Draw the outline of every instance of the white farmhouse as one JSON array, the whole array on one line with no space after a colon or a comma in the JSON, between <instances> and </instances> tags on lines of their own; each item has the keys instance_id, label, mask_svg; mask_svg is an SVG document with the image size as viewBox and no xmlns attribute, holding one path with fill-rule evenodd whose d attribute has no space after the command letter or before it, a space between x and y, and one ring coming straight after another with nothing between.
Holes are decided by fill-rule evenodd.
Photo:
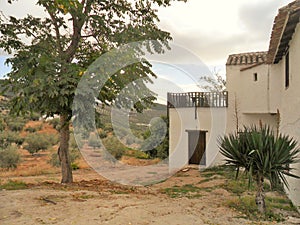
<instances>
[{"instance_id":1,"label":"white farmhouse","mask_svg":"<svg viewBox=\"0 0 300 225\"><path fill-rule=\"evenodd\" d=\"M217 137L226 133L231 132L246 125L259 124L259 123L268 124L276 131L293 136L300 144L300 21L300 0L297 0L280 9L275 19L272 32L268 51L237 54L229 55L226 66L226 93L190 93L174 94L170 93L168 97L169 101L168 109L170 121L170 159L169 164L171 169L191 163L200 164L211 166L222 162L222 157L218 154ZM300 179L288 178L290 185L289 195L296 205L300 207ZM296 164L294 173L300 176L300 164Z\"/></svg>"}]
</instances>

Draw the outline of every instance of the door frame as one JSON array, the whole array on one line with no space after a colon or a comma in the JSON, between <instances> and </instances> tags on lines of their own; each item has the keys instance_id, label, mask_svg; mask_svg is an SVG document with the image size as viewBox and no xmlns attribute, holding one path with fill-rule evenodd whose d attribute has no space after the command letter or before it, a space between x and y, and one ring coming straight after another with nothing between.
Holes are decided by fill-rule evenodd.
<instances>
[{"instance_id":1,"label":"door frame","mask_svg":"<svg viewBox=\"0 0 300 225\"><path fill-rule=\"evenodd\" d=\"M206 165L206 133L209 131L205 130L186 130L186 131L188 134L188 162L189 164ZM197 140L196 140L194 139L196 138L191 136L196 134L196 136L198 132L198 136ZM191 141L195 142L196 141L196 143L191 143ZM192 159L195 162L191 162ZM196 163L195 161L196 159Z\"/></svg>"}]
</instances>

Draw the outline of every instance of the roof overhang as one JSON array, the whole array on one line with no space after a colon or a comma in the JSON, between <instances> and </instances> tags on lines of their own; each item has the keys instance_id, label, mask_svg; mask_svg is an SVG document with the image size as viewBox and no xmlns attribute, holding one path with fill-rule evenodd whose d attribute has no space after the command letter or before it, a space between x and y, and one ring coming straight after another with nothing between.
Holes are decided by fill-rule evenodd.
<instances>
[{"instance_id":1,"label":"roof overhang","mask_svg":"<svg viewBox=\"0 0 300 225\"><path fill-rule=\"evenodd\" d=\"M297 0L280 9L278 14L275 18L272 32L269 47L267 58L267 64L275 64L279 62L286 53L289 48L289 43L291 39L300 20L300 0Z\"/></svg>"}]
</instances>

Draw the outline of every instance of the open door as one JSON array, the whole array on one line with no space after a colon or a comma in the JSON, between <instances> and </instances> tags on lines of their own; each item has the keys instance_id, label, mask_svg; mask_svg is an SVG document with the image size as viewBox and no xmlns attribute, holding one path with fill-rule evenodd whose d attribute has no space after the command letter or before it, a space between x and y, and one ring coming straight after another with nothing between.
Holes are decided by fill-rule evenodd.
<instances>
[{"instance_id":1,"label":"open door","mask_svg":"<svg viewBox=\"0 0 300 225\"><path fill-rule=\"evenodd\" d=\"M187 130L188 134L188 142L189 160L189 164L206 165L206 156L205 152L206 146L206 135L207 131L195 130Z\"/></svg>"}]
</instances>

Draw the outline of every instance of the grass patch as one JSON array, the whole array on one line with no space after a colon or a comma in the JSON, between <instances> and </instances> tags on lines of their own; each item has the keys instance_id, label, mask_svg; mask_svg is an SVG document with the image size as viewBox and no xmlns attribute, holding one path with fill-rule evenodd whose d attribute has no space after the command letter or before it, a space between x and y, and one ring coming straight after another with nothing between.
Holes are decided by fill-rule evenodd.
<instances>
[{"instance_id":1,"label":"grass patch","mask_svg":"<svg viewBox=\"0 0 300 225\"><path fill-rule=\"evenodd\" d=\"M180 186L176 186L176 185L170 188L166 188L161 191L163 193L168 195L169 197L174 198L184 197L191 198L198 198L202 196L199 192L203 189L198 187L197 187L192 184L185 184L187 185Z\"/></svg>"},{"instance_id":2,"label":"grass patch","mask_svg":"<svg viewBox=\"0 0 300 225\"><path fill-rule=\"evenodd\" d=\"M0 190L16 190L25 189L27 188L27 184L21 181L17 181L9 180L5 183L0 185Z\"/></svg>"},{"instance_id":3,"label":"grass patch","mask_svg":"<svg viewBox=\"0 0 300 225\"><path fill-rule=\"evenodd\" d=\"M257 207L255 203L255 197L253 196L241 196L243 197L236 198L227 202L228 206L241 214L240 218L241 218L249 219L254 221L265 220L263 221L281 222L285 220L285 219L283 215L279 213L275 213L272 209L274 205L269 202L271 201L266 201L266 205L267 209L266 214L262 215L258 212Z\"/></svg>"},{"instance_id":4,"label":"grass patch","mask_svg":"<svg viewBox=\"0 0 300 225\"><path fill-rule=\"evenodd\" d=\"M274 208L275 208L286 211L291 212L297 212L297 209L288 198L282 196L276 197L272 197L266 196L266 199L265 199L267 207Z\"/></svg>"},{"instance_id":5,"label":"grass patch","mask_svg":"<svg viewBox=\"0 0 300 225\"><path fill-rule=\"evenodd\" d=\"M197 184L201 184L206 183L210 181L214 180L214 178L209 177L207 178L206 178L198 182Z\"/></svg>"},{"instance_id":6,"label":"grass patch","mask_svg":"<svg viewBox=\"0 0 300 225\"><path fill-rule=\"evenodd\" d=\"M235 168L234 168L230 166L220 165L222 166L218 166L207 168L201 172L201 176L206 177L211 177L217 175L221 176L225 178L230 179L234 178L236 175L236 173Z\"/></svg>"}]
</instances>

